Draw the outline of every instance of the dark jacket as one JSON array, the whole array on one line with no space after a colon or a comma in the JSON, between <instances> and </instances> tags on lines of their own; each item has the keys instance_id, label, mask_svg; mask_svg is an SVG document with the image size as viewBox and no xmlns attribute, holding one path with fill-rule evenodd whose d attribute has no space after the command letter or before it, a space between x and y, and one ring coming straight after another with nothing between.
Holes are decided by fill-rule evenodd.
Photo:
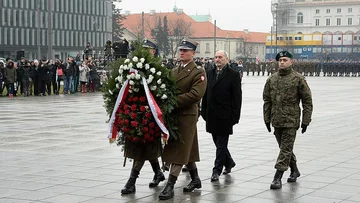
<instances>
[{"instance_id":1,"label":"dark jacket","mask_svg":"<svg viewBox=\"0 0 360 203\"><path fill-rule=\"evenodd\" d=\"M64 67L63 72L65 76L74 76L75 72L75 69L76 63L77 62L73 61L72 62L64 64Z\"/></svg>"},{"instance_id":2,"label":"dark jacket","mask_svg":"<svg viewBox=\"0 0 360 203\"><path fill-rule=\"evenodd\" d=\"M46 64L42 64L40 63L38 67L38 79L39 81L43 81L47 79L47 66Z\"/></svg>"},{"instance_id":3,"label":"dark jacket","mask_svg":"<svg viewBox=\"0 0 360 203\"><path fill-rule=\"evenodd\" d=\"M17 81L17 74L16 70L12 64L12 66L8 65L7 65L4 72L5 83L13 83Z\"/></svg>"},{"instance_id":4,"label":"dark jacket","mask_svg":"<svg viewBox=\"0 0 360 203\"><path fill-rule=\"evenodd\" d=\"M28 79L31 78L32 71L30 66L24 66L23 69L22 76L21 80L24 81L30 80Z\"/></svg>"},{"instance_id":5,"label":"dark jacket","mask_svg":"<svg viewBox=\"0 0 360 203\"><path fill-rule=\"evenodd\" d=\"M238 72L234 70L227 64L223 69L221 74L216 81L216 74L217 68L213 68L207 71L207 76L208 80L206 92L202 100L201 111L201 115L206 122L206 131L210 133L225 135L233 134L233 125L239 123L242 100L242 94L240 77Z\"/></svg>"}]
</instances>

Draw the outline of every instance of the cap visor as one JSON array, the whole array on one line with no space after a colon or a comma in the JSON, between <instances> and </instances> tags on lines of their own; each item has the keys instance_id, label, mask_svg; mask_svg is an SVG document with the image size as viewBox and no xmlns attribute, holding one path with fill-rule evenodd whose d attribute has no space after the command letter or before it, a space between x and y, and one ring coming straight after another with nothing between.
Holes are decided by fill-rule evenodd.
<instances>
[{"instance_id":1,"label":"cap visor","mask_svg":"<svg viewBox=\"0 0 360 203\"><path fill-rule=\"evenodd\" d=\"M178 49L183 49L190 50L194 50L192 48L185 46L179 46Z\"/></svg>"}]
</instances>

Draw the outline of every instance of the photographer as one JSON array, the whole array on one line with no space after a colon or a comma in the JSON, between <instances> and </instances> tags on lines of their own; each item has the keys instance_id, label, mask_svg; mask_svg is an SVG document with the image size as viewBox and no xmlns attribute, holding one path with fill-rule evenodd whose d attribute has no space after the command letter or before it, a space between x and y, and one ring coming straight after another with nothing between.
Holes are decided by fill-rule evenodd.
<instances>
[{"instance_id":1,"label":"photographer","mask_svg":"<svg viewBox=\"0 0 360 203\"><path fill-rule=\"evenodd\" d=\"M97 72L97 68L95 63L92 61L92 57L89 57L89 59L87 65L88 66L90 70L89 75L89 92L95 92L97 89L97 85L96 85L99 81L99 76Z\"/></svg>"},{"instance_id":2,"label":"photographer","mask_svg":"<svg viewBox=\"0 0 360 203\"><path fill-rule=\"evenodd\" d=\"M65 78L64 79L64 94L70 94L70 92L73 88L74 83L73 78L73 77L75 73L75 69L76 63L72 57L68 57L67 60L67 62L63 71L64 73Z\"/></svg>"},{"instance_id":3,"label":"photographer","mask_svg":"<svg viewBox=\"0 0 360 203\"><path fill-rule=\"evenodd\" d=\"M86 46L84 50L84 59L88 59L88 57L92 56L92 48L90 44L90 42L87 42Z\"/></svg>"}]
</instances>

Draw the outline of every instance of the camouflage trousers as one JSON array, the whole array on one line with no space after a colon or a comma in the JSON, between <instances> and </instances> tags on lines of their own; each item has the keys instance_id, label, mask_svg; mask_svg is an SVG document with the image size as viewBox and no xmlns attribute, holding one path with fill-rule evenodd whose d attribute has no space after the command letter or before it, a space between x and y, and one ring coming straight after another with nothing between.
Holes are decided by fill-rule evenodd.
<instances>
[{"instance_id":1,"label":"camouflage trousers","mask_svg":"<svg viewBox=\"0 0 360 203\"><path fill-rule=\"evenodd\" d=\"M296 157L293 152L293 148L296 136L296 134L297 128L275 128L274 133L275 136L279 146L280 150L275 166L275 169L282 171L287 171L288 167L294 164L296 164Z\"/></svg>"}]
</instances>

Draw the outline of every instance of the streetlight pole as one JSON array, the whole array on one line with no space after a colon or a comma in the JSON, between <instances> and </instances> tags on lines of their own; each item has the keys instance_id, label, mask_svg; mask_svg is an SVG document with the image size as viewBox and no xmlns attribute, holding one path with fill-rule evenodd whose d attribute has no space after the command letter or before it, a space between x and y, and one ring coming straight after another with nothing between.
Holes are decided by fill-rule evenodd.
<instances>
[{"instance_id":1,"label":"streetlight pole","mask_svg":"<svg viewBox=\"0 0 360 203\"><path fill-rule=\"evenodd\" d=\"M41 32L40 34L41 31L40 26L41 22L40 17L41 19L40 10L40 0L37 0L37 41L38 55L37 57L40 61L41 55L40 40L40 36Z\"/></svg>"},{"instance_id":2,"label":"streetlight pole","mask_svg":"<svg viewBox=\"0 0 360 203\"><path fill-rule=\"evenodd\" d=\"M277 44L278 40L277 36L278 34L278 3L275 3L275 23L276 25L275 36L276 34L275 39L276 37L275 41L276 39L275 44L275 54L277 54L277 50L278 42Z\"/></svg>"},{"instance_id":3,"label":"streetlight pole","mask_svg":"<svg viewBox=\"0 0 360 203\"><path fill-rule=\"evenodd\" d=\"M53 59L53 36L52 21L53 5L53 0L48 0L48 57L46 58L51 59Z\"/></svg>"}]
</instances>

